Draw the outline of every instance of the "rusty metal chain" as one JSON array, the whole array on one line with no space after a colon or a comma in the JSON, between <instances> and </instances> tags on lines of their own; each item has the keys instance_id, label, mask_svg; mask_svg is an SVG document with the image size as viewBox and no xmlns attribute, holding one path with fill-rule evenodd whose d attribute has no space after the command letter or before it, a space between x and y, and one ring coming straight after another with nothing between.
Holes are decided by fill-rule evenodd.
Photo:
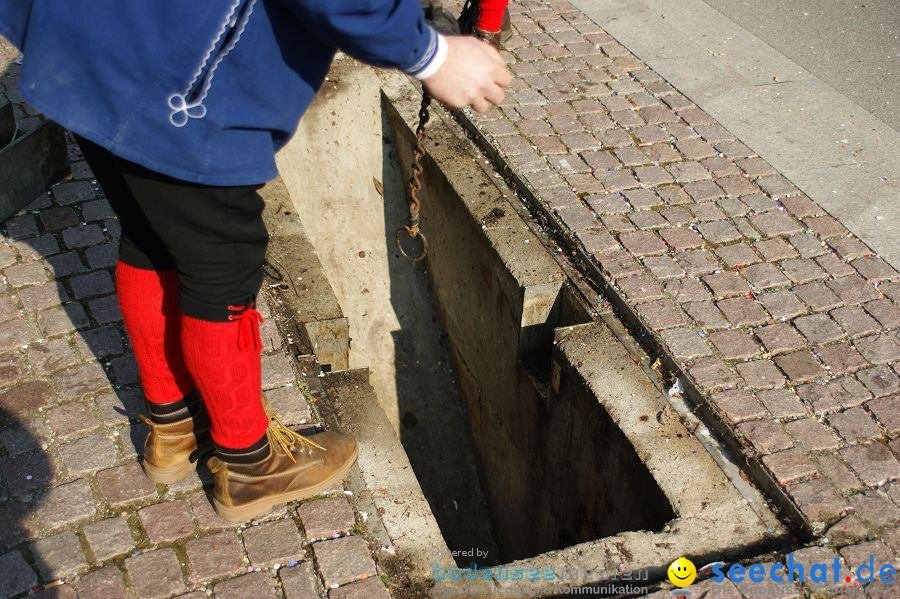
<instances>
[{"instance_id":1,"label":"rusty metal chain","mask_svg":"<svg viewBox=\"0 0 900 599\"><path fill-rule=\"evenodd\" d=\"M424 168L422 162L425 154L424 141L426 136L425 128L430 116L429 109L432 97L423 89L423 96L419 112L419 119L416 131L416 143L409 182L409 215L407 224L398 228L395 235L395 244L402 255L410 261L420 261L427 255L428 247L427 239L420 229L419 224L419 214L421 202L419 195L422 186L421 177ZM404 234L414 240L418 238L420 246L418 252L414 254L407 251L403 245Z\"/></svg>"}]
</instances>

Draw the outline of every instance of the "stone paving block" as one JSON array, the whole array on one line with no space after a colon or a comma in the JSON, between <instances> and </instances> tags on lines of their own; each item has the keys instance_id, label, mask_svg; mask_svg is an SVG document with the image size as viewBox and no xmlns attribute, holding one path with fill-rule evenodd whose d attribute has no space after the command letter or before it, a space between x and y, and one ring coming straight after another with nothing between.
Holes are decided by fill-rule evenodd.
<instances>
[{"instance_id":1,"label":"stone paving block","mask_svg":"<svg viewBox=\"0 0 900 599\"><path fill-rule=\"evenodd\" d=\"M79 333L75 340L76 346L83 356L92 356L98 358L102 358L123 353L124 350L123 345L124 335L114 326L107 325L97 328L84 330Z\"/></svg>"},{"instance_id":2,"label":"stone paving block","mask_svg":"<svg viewBox=\"0 0 900 599\"><path fill-rule=\"evenodd\" d=\"M84 529L84 534L96 560L101 562L112 557L126 553L131 552L135 545L125 516L114 517L87 525Z\"/></svg>"},{"instance_id":3,"label":"stone paving block","mask_svg":"<svg viewBox=\"0 0 900 599\"><path fill-rule=\"evenodd\" d=\"M717 299L745 295L750 292L750 288L746 281L737 273L729 271L725 271L703 277L703 281L708 285Z\"/></svg>"},{"instance_id":4,"label":"stone paving block","mask_svg":"<svg viewBox=\"0 0 900 599\"><path fill-rule=\"evenodd\" d=\"M818 468L818 472L839 489L842 493L849 494L865 487L863 484L853 472L839 456L829 453L818 455L815 459Z\"/></svg>"},{"instance_id":5,"label":"stone paving block","mask_svg":"<svg viewBox=\"0 0 900 599\"><path fill-rule=\"evenodd\" d=\"M834 521L841 517L849 507L847 503L829 482L821 480L811 480L788 487L788 493L797 504L805 516L811 520L825 522Z\"/></svg>"},{"instance_id":6,"label":"stone paving block","mask_svg":"<svg viewBox=\"0 0 900 599\"><path fill-rule=\"evenodd\" d=\"M899 274L881 258L876 256L862 256L851 261L851 266L856 269L863 278L871 282L879 282L887 280L897 280Z\"/></svg>"},{"instance_id":7,"label":"stone paving block","mask_svg":"<svg viewBox=\"0 0 900 599\"><path fill-rule=\"evenodd\" d=\"M68 293L59 282L49 282L20 289L16 292L19 298L28 311L34 310L38 311L58 306L69 299Z\"/></svg>"},{"instance_id":8,"label":"stone paving block","mask_svg":"<svg viewBox=\"0 0 900 599\"><path fill-rule=\"evenodd\" d=\"M838 375L853 372L868 365L865 359L848 343L841 343L817 349L815 352L817 356L833 374Z\"/></svg>"},{"instance_id":9,"label":"stone paving block","mask_svg":"<svg viewBox=\"0 0 900 599\"><path fill-rule=\"evenodd\" d=\"M81 299L109 294L115 291L112 278L108 272L104 270L100 270L85 274L75 276L69 279L69 283L76 299Z\"/></svg>"},{"instance_id":10,"label":"stone paving block","mask_svg":"<svg viewBox=\"0 0 900 599\"><path fill-rule=\"evenodd\" d=\"M757 420L741 423L735 429L748 440L756 450L763 454L773 453L791 448L793 444L790 438L779 423L771 420Z\"/></svg>"},{"instance_id":11,"label":"stone paving block","mask_svg":"<svg viewBox=\"0 0 900 599\"><path fill-rule=\"evenodd\" d=\"M217 577L238 573L243 567L241 546L236 533L229 531L225 531L189 541L185 546L191 573L191 577L194 582L203 582Z\"/></svg>"},{"instance_id":12,"label":"stone paving block","mask_svg":"<svg viewBox=\"0 0 900 599\"><path fill-rule=\"evenodd\" d=\"M222 581L214 585L213 590L214 596L220 599L258 599L274 598L276 594L274 582L266 572L255 572Z\"/></svg>"},{"instance_id":13,"label":"stone paving block","mask_svg":"<svg viewBox=\"0 0 900 599\"><path fill-rule=\"evenodd\" d=\"M699 187L709 187L711 191L707 194L699 196L693 191L689 191L696 201L702 202L689 207L696 219L702 223L709 223L721 221L727 217L724 211L715 203L707 201L718 197L719 193L711 182L701 182L693 185L691 188L693 190Z\"/></svg>"},{"instance_id":14,"label":"stone paving block","mask_svg":"<svg viewBox=\"0 0 900 599\"><path fill-rule=\"evenodd\" d=\"M836 278L854 274L855 270L831 251L815 258L816 262L830 275Z\"/></svg>"},{"instance_id":15,"label":"stone paving block","mask_svg":"<svg viewBox=\"0 0 900 599\"><path fill-rule=\"evenodd\" d=\"M96 507L89 482L85 478L51 488L43 498L41 505L37 510L38 519L49 529L53 529L72 524L93 517L96 513Z\"/></svg>"},{"instance_id":16,"label":"stone paving block","mask_svg":"<svg viewBox=\"0 0 900 599\"><path fill-rule=\"evenodd\" d=\"M201 530L217 530L234 527L235 524L222 519L214 510L205 492L201 490L191 494L189 500L192 512L197 522L198 526Z\"/></svg>"},{"instance_id":17,"label":"stone paving block","mask_svg":"<svg viewBox=\"0 0 900 599\"><path fill-rule=\"evenodd\" d=\"M60 457L70 476L78 476L114 466L117 460L117 452L115 444L105 432L64 443L59 446Z\"/></svg>"},{"instance_id":18,"label":"stone paving block","mask_svg":"<svg viewBox=\"0 0 900 599\"><path fill-rule=\"evenodd\" d=\"M795 351L801 349L805 346L805 341L790 324L783 323L770 325L757 328L754 332L763 344L768 352L773 355Z\"/></svg>"},{"instance_id":19,"label":"stone paving block","mask_svg":"<svg viewBox=\"0 0 900 599\"><path fill-rule=\"evenodd\" d=\"M75 575L88 568L87 562L83 553L78 536L73 532L67 531L53 536L47 537L34 542L30 546L30 550L36 564L42 580L46 582L59 578Z\"/></svg>"},{"instance_id":20,"label":"stone paving block","mask_svg":"<svg viewBox=\"0 0 900 599\"><path fill-rule=\"evenodd\" d=\"M27 381L14 386L0 393L0 404L14 416L21 417L53 403L54 399L50 386L45 381Z\"/></svg>"},{"instance_id":21,"label":"stone paving block","mask_svg":"<svg viewBox=\"0 0 900 599\"><path fill-rule=\"evenodd\" d=\"M28 453L42 451L51 442L51 437L47 430L44 420L39 415L22 419L16 419L7 427L0 429L0 442L7 452L7 457L14 457Z\"/></svg>"},{"instance_id":22,"label":"stone paving block","mask_svg":"<svg viewBox=\"0 0 900 599\"><path fill-rule=\"evenodd\" d=\"M70 227L62 231L62 238L66 248L71 249L78 249L96 245L105 241L103 232L100 226L96 224L89 224L87 225Z\"/></svg>"},{"instance_id":23,"label":"stone paving block","mask_svg":"<svg viewBox=\"0 0 900 599\"><path fill-rule=\"evenodd\" d=\"M841 456L856 474L866 485L874 487L900 477L900 461L883 445L878 441L845 448L839 452Z\"/></svg>"},{"instance_id":24,"label":"stone paving block","mask_svg":"<svg viewBox=\"0 0 900 599\"><path fill-rule=\"evenodd\" d=\"M722 190L711 180L702 180L683 184L683 189L692 199L696 204L690 208L697 220L705 222L719 220L724 218L724 214L714 202L721 198L723 194Z\"/></svg>"},{"instance_id":25,"label":"stone paving block","mask_svg":"<svg viewBox=\"0 0 900 599\"><path fill-rule=\"evenodd\" d=\"M685 324L685 320L683 314L679 311L671 300L663 299L662 300L643 302L637 306L637 310L647 325L651 330L658 331L675 327Z\"/></svg>"},{"instance_id":26,"label":"stone paving block","mask_svg":"<svg viewBox=\"0 0 900 599\"><path fill-rule=\"evenodd\" d=\"M641 270L639 263L627 252L617 250L598 256L594 256L600 265L611 277L616 278L638 274Z\"/></svg>"},{"instance_id":27,"label":"stone paving block","mask_svg":"<svg viewBox=\"0 0 900 599\"><path fill-rule=\"evenodd\" d=\"M41 331L45 336L50 337L57 335L71 332L79 328L83 328L89 325L90 322L81 305L74 303L68 303L61 306L53 307L38 313L37 318L38 324Z\"/></svg>"},{"instance_id":28,"label":"stone paving block","mask_svg":"<svg viewBox=\"0 0 900 599\"><path fill-rule=\"evenodd\" d=\"M815 475L817 471L815 466L807 456L805 452L799 449L790 449L768 455L763 457L763 462L779 483L783 485L797 480Z\"/></svg>"},{"instance_id":29,"label":"stone paving block","mask_svg":"<svg viewBox=\"0 0 900 599\"><path fill-rule=\"evenodd\" d=\"M627 202L618 194L595 194L587 197L586 201L597 214L625 214L630 208Z\"/></svg>"},{"instance_id":30,"label":"stone paving block","mask_svg":"<svg viewBox=\"0 0 900 599\"><path fill-rule=\"evenodd\" d=\"M339 534L348 533L353 527L355 523L355 516L353 511L346 499L342 497L332 497L304 503L298 507L297 512L301 519L308 538L313 540L329 538Z\"/></svg>"},{"instance_id":31,"label":"stone paving block","mask_svg":"<svg viewBox=\"0 0 900 599\"><path fill-rule=\"evenodd\" d=\"M57 469L50 457L39 451L20 455L12 459L0 463L0 471L6 482L6 488L12 496L27 499L33 493L51 486L57 481L59 477Z\"/></svg>"},{"instance_id":32,"label":"stone paving block","mask_svg":"<svg viewBox=\"0 0 900 599\"><path fill-rule=\"evenodd\" d=\"M842 407L852 407L861 404L872 397L872 394L862 385L858 379L851 376L843 376L828 383L827 387L830 393Z\"/></svg>"},{"instance_id":33,"label":"stone paving block","mask_svg":"<svg viewBox=\"0 0 900 599\"><path fill-rule=\"evenodd\" d=\"M76 251L70 251L53 256L49 256L46 260L51 271L57 279L79 273L84 272L86 268L81 258Z\"/></svg>"},{"instance_id":34,"label":"stone paving block","mask_svg":"<svg viewBox=\"0 0 900 599\"><path fill-rule=\"evenodd\" d=\"M362 537L350 536L332 540L313 543L313 550L326 587L345 584L363 578L377 576L377 571L369 551L368 546Z\"/></svg>"},{"instance_id":35,"label":"stone paving block","mask_svg":"<svg viewBox=\"0 0 900 599\"><path fill-rule=\"evenodd\" d=\"M881 330L881 327L877 321L869 316L863 308L859 306L847 306L831 311L831 315L851 338L854 338L875 333Z\"/></svg>"},{"instance_id":36,"label":"stone paving block","mask_svg":"<svg viewBox=\"0 0 900 599\"><path fill-rule=\"evenodd\" d=\"M877 319L880 324L886 329L892 329L900 326L900 308L889 299L885 299L868 302L863 306L867 312Z\"/></svg>"},{"instance_id":37,"label":"stone paving block","mask_svg":"<svg viewBox=\"0 0 900 599\"><path fill-rule=\"evenodd\" d=\"M743 331L733 329L716 332L709 335L709 339L716 348L726 360L743 360L751 358L760 353L760 348L749 334Z\"/></svg>"},{"instance_id":38,"label":"stone paving block","mask_svg":"<svg viewBox=\"0 0 900 599\"><path fill-rule=\"evenodd\" d=\"M735 297L717 302L718 307L732 324L736 326L759 325L766 323L768 320L768 316L761 306L750 298L744 297Z\"/></svg>"},{"instance_id":39,"label":"stone paving block","mask_svg":"<svg viewBox=\"0 0 900 599\"><path fill-rule=\"evenodd\" d=\"M811 418L801 418L801 419L785 424L785 428L796 440L797 446L811 451L820 451L837 449L841 446L841 442L832 429Z\"/></svg>"},{"instance_id":40,"label":"stone paving block","mask_svg":"<svg viewBox=\"0 0 900 599\"><path fill-rule=\"evenodd\" d=\"M662 205L662 200L653 190L647 189L632 189L623 193L625 197L634 209L640 211L646 211L655 207Z\"/></svg>"},{"instance_id":41,"label":"stone paving block","mask_svg":"<svg viewBox=\"0 0 900 599\"><path fill-rule=\"evenodd\" d=\"M844 335L843 330L828 315L822 314L814 314L814 315L799 317L793 321L794 326L804 335L811 344L824 344L842 339Z\"/></svg>"},{"instance_id":42,"label":"stone paving block","mask_svg":"<svg viewBox=\"0 0 900 599\"><path fill-rule=\"evenodd\" d=\"M662 242L654 233L647 231L635 231L633 232L623 233L618 237L621 244L631 253L636 256L643 256L660 255L666 253L666 247Z\"/></svg>"},{"instance_id":43,"label":"stone paving block","mask_svg":"<svg viewBox=\"0 0 900 599\"><path fill-rule=\"evenodd\" d=\"M699 224L697 228L704 238L709 242L715 244L720 244L740 240L742 236L733 225L729 224L727 221L721 220L722 221L707 222Z\"/></svg>"},{"instance_id":44,"label":"stone paving block","mask_svg":"<svg viewBox=\"0 0 900 599\"><path fill-rule=\"evenodd\" d=\"M278 573L282 583L282 587L285 595L285 599L320 599L320 595L318 589L318 580L310 565L310 562L303 562L297 566L289 568L285 567L281 568Z\"/></svg>"},{"instance_id":45,"label":"stone paving block","mask_svg":"<svg viewBox=\"0 0 900 599\"><path fill-rule=\"evenodd\" d=\"M97 473L96 478L100 492L113 508L120 507L130 503L148 500L157 496L156 486L145 476L139 464L132 463L103 470Z\"/></svg>"},{"instance_id":46,"label":"stone paving block","mask_svg":"<svg viewBox=\"0 0 900 599\"><path fill-rule=\"evenodd\" d=\"M724 329L730 326L727 320L721 312L712 301L699 301L697 302L689 302L682 304L684 310L699 326L708 331ZM673 326L682 323L680 322Z\"/></svg>"},{"instance_id":47,"label":"stone paving block","mask_svg":"<svg viewBox=\"0 0 900 599\"><path fill-rule=\"evenodd\" d=\"M866 404L867 407L886 430L888 434L892 436L900 433L900 395L894 395L877 399Z\"/></svg>"},{"instance_id":48,"label":"stone paving block","mask_svg":"<svg viewBox=\"0 0 900 599\"><path fill-rule=\"evenodd\" d=\"M859 371L856 376L859 380L875 397L879 397L891 394L900 390L900 377L886 365L883 365Z\"/></svg>"},{"instance_id":49,"label":"stone paving block","mask_svg":"<svg viewBox=\"0 0 900 599\"><path fill-rule=\"evenodd\" d=\"M814 260L802 258L803 259L793 259L785 260L780 263L781 267L790 279L795 283L800 284L807 283L812 281L826 278L827 274L819 266Z\"/></svg>"},{"instance_id":50,"label":"stone paving block","mask_svg":"<svg viewBox=\"0 0 900 599\"><path fill-rule=\"evenodd\" d=\"M266 567L276 563L284 564L293 559L298 561L302 558L304 553L296 524L291 518L264 523L244 529L243 534L244 545L247 551L251 564L257 567Z\"/></svg>"},{"instance_id":51,"label":"stone paving block","mask_svg":"<svg viewBox=\"0 0 900 599\"><path fill-rule=\"evenodd\" d=\"M771 261L775 261L798 256L797 251L782 238L774 238L756 242L754 245L766 260Z\"/></svg>"},{"instance_id":52,"label":"stone paving block","mask_svg":"<svg viewBox=\"0 0 900 599\"><path fill-rule=\"evenodd\" d=\"M875 540L843 548L839 550L840 555L844 558L848 567L852 569L855 573L858 566L869 563L870 558L874 557L873 561L877 568L883 564L896 564L896 559L888 547L881 540Z\"/></svg>"},{"instance_id":53,"label":"stone paving block","mask_svg":"<svg viewBox=\"0 0 900 599\"><path fill-rule=\"evenodd\" d=\"M619 289L625 296L629 300L633 302L641 302L649 300L664 298L663 288L659 281L649 275L641 274L633 277L619 279L617 282Z\"/></svg>"},{"instance_id":54,"label":"stone paving block","mask_svg":"<svg viewBox=\"0 0 900 599\"><path fill-rule=\"evenodd\" d=\"M900 520L900 509L896 506L882 493L877 490L872 490L849 497L850 503L856 516L865 522L871 527L876 529L896 525Z\"/></svg>"},{"instance_id":55,"label":"stone paving block","mask_svg":"<svg viewBox=\"0 0 900 599\"><path fill-rule=\"evenodd\" d=\"M746 391L740 390L730 390L718 393L712 396L713 401L724 418L730 423L739 423L748 420L754 420L767 417L767 411L754 396Z\"/></svg>"},{"instance_id":56,"label":"stone paving block","mask_svg":"<svg viewBox=\"0 0 900 599\"><path fill-rule=\"evenodd\" d=\"M669 222L658 212L653 210L643 210L629 213L628 216L632 223L639 229L657 229L669 226Z\"/></svg>"},{"instance_id":57,"label":"stone paving block","mask_svg":"<svg viewBox=\"0 0 900 599\"><path fill-rule=\"evenodd\" d=\"M737 364L736 369L738 373L750 389L770 389L783 386L785 383L785 377L772 361L767 359L761 359Z\"/></svg>"},{"instance_id":58,"label":"stone paving block","mask_svg":"<svg viewBox=\"0 0 900 599\"><path fill-rule=\"evenodd\" d=\"M900 346L890 335L882 334L859 338L854 340L853 344L863 357L873 364L886 364L900 359Z\"/></svg>"},{"instance_id":59,"label":"stone paving block","mask_svg":"<svg viewBox=\"0 0 900 599\"><path fill-rule=\"evenodd\" d=\"M817 312L828 311L842 306L842 300L828 288L824 283L817 282L800 285L794 288L796 295L808 305L813 310Z\"/></svg>"},{"instance_id":60,"label":"stone paving block","mask_svg":"<svg viewBox=\"0 0 900 599\"><path fill-rule=\"evenodd\" d=\"M855 305L878 299L881 297L875 287L869 284L859 276L855 275L851 275L826 282L828 286L840 299L845 305Z\"/></svg>"},{"instance_id":61,"label":"stone paving block","mask_svg":"<svg viewBox=\"0 0 900 599\"><path fill-rule=\"evenodd\" d=\"M330 590L328 595L329 599L390 599L391 596L380 579L376 578L372 578L367 580L350 584L334 589Z\"/></svg>"},{"instance_id":62,"label":"stone paving block","mask_svg":"<svg viewBox=\"0 0 900 599\"><path fill-rule=\"evenodd\" d=\"M742 271L747 280L755 291L761 291L777 287L789 286L790 282L784 275L775 265L768 263L762 263L760 264L755 264L746 268Z\"/></svg>"},{"instance_id":63,"label":"stone paving block","mask_svg":"<svg viewBox=\"0 0 900 599\"><path fill-rule=\"evenodd\" d=\"M783 389L776 389L764 390L757 393L757 396L772 417L779 419L793 419L807 414L807 409L794 392L781 388Z\"/></svg>"},{"instance_id":64,"label":"stone paving block","mask_svg":"<svg viewBox=\"0 0 900 599\"><path fill-rule=\"evenodd\" d=\"M851 260L863 256L871 254L871 250L863 243L856 238L848 237L841 237L828 240L829 245L843 260Z\"/></svg>"},{"instance_id":65,"label":"stone paving block","mask_svg":"<svg viewBox=\"0 0 900 599\"><path fill-rule=\"evenodd\" d=\"M171 542L191 534L194 530L194 525L188 510L186 500L171 500L166 502L145 507L138 511L138 516L150 543L154 544Z\"/></svg>"},{"instance_id":66,"label":"stone paving block","mask_svg":"<svg viewBox=\"0 0 900 599\"><path fill-rule=\"evenodd\" d=\"M799 300L795 294L787 290L773 291L757 295L757 299L771 315L774 319L784 321L805 313L807 310L806 306Z\"/></svg>"},{"instance_id":67,"label":"stone paving block","mask_svg":"<svg viewBox=\"0 0 900 599\"><path fill-rule=\"evenodd\" d=\"M86 394L109 388L110 384L109 380L101 365L97 362L89 362L55 372L51 377L63 400L70 399L80 399Z\"/></svg>"},{"instance_id":68,"label":"stone paving block","mask_svg":"<svg viewBox=\"0 0 900 599\"><path fill-rule=\"evenodd\" d=\"M702 337L698 329L691 327L681 327L666 330L661 333L662 339L672 354L678 359L691 360L701 357L712 355L713 352L706 340Z\"/></svg>"},{"instance_id":69,"label":"stone paving block","mask_svg":"<svg viewBox=\"0 0 900 599\"><path fill-rule=\"evenodd\" d=\"M23 558L20 552L13 551L0 556L0 571L4 572L0 579L0 596L5 597L11 597L23 592L27 591L36 585L38 581L34 571Z\"/></svg>"},{"instance_id":70,"label":"stone paving block","mask_svg":"<svg viewBox=\"0 0 900 599\"><path fill-rule=\"evenodd\" d=\"M121 314L116 297L113 295L89 301L88 304L91 315L98 324L105 324L117 322L122 320Z\"/></svg>"},{"instance_id":71,"label":"stone paving block","mask_svg":"<svg viewBox=\"0 0 900 599\"><path fill-rule=\"evenodd\" d=\"M587 210L580 210L584 207L579 206L564 208L555 210L571 230L574 225L576 232L582 228L589 227L596 227L596 222ZM614 214L610 215L600 215L601 225L611 232L616 233L632 231L636 228L629 218L624 214ZM571 212L575 212L573 220ZM583 221L578 223L578 219Z\"/></svg>"},{"instance_id":72,"label":"stone paving block","mask_svg":"<svg viewBox=\"0 0 900 599\"><path fill-rule=\"evenodd\" d=\"M55 201L61 205L69 205L79 203L93 198L95 194L94 189L90 183L86 181L71 181L58 184L52 187L52 191Z\"/></svg>"},{"instance_id":73,"label":"stone paving block","mask_svg":"<svg viewBox=\"0 0 900 599\"><path fill-rule=\"evenodd\" d=\"M5 269L3 273L9 285L16 288L29 285L33 285L46 282L49 279L46 270L41 262L37 261L11 266Z\"/></svg>"},{"instance_id":74,"label":"stone paving block","mask_svg":"<svg viewBox=\"0 0 900 599\"><path fill-rule=\"evenodd\" d=\"M78 595L81 599L126 599L127 595L122 573L116 566L107 566L81 577L75 584Z\"/></svg>"},{"instance_id":75,"label":"stone paving block","mask_svg":"<svg viewBox=\"0 0 900 599\"><path fill-rule=\"evenodd\" d=\"M738 378L725 362L719 358L715 357L702 358L693 363L689 371L691 376L699 387L706 392L710 392L722 389L733 388L738 382Z\"/></svg>"},{"instance_id":76,"label":"stone paving block","mask_svg":"<svg viewBox=\"0 0 900 599\"><path fill-rule=\"evenodd\" d=\"M814 236L806 233L794 235L789 238L789 242L798 250L802 258L814 258L823 255L828 251L823 242ZM806 273L811 276L815 271L810 268ZM816 268L821 268L817 261L815 262Z\"/></svg>"},{"instance_id":77,"label":"stone paving block","mask_svg":"<svg viewBox=\"0 0 900 599\"><path fill-rule=\"evenodd\" d=\"M125 566L134 588L141 599L162 599L186 591L181 568L177 557L172 549L159 549L141 555L130 557L125 560Z\"/></svg>"},{"instance_id":78,"label":"stone paving block","mask_svg":"<svg viewBox=\"0 0 900 599\"><path fill-rule=\"evenodd\" d=\"M791 382L795 383L810 382L819 378L823 378L827 377L827 373L816 360L810 352L802 351L775 357L774 361L785 373Z\"/></svg>"},{"instance_id":79,"label":"stone paving block","mask_svg":"<svg viewBox=\"0 0 900 599\"><path fill-rule=\"evenodd\" d=\"M127 423L131 420L136 420L139 414L144 413L145 407L143 392L137 387L130 388L119 388L114 393L111 389L95 394L101 421L106 424L118 425Z\"/></svg>"},{"instance_id":80,"label":"stone paving block","mask_svg":"<svg viewBox=\"0 0 900 599\"><path fill-rule=\"evenodd\" d=\"M836 237L842 237L848 234L848 230L836 220L832 217L827 215L822 215L818 216L812 216L804 219L804 223L814 232L823 239L830 239Z\"/></svg>"},{"instance_id":81,"label":"stone paving block","mask_svg":"<svg viewBox=\"0 0 900 599\"><path fill-rule=\"evenodd\" d=\"M759 262L760 258L747 243L739 243L717 248L715 252L729 268L744 267ZM744 271L746 277L746 268Z\"/></svg>"},{"instance_id":82,"label":"stone paving block","mask_svg":"<svg viewBox=\"0 0 900 599\"><path fill-rule=\"evenodd\" d=\"M576 235L579 239L587 252L592 255L601 254L618 250L622 248L615 239L606 231L595 229L582 230L577 231Z\"/></svg>"},{"instance_id":83,"label":"stone paving block","mask_svg":"<svg viewBox=\"0 0 900 599\"><path fill-rule=\"evenodd\" d=\"M719 269L720 266L714 255L710 252L705 250L693 250L676 253L675 257L688 275L695 276L711 273ZM668 230L663 230L662 233Z\"/></svg>"}]
</instances>

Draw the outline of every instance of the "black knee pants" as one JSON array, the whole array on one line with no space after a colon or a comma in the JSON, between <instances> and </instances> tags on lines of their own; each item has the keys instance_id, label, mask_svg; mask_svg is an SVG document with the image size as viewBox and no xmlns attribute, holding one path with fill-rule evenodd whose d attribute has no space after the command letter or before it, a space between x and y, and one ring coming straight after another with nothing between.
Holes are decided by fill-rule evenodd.
<instances>
[{"instance_id":1,"label":"black knee pants","mask_svg":"<svg viewBox=\"0 0 900 599\"><path fill-rule=\"evenodd\" d=\"M76 140L123 227L119 255L122 261L137 268L159 270L176 269L181 285L180 307L183 313L202 320L227 321L229 316L228 305L247 306L254 301L261 285L268 235L262 219L263 201L257 192L261 185L221 187L189 183L160 174L118 157L99 146L80 137Z\"/></svg>"}]
</instances>

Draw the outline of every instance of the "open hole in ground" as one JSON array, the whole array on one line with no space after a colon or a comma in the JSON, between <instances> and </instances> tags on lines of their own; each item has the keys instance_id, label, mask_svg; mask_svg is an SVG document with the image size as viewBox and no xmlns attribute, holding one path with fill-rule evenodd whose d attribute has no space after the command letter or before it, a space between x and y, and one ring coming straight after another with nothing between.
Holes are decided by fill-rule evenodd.
<instances>
[{"instance_id":1,"label":"open hole in ground","mask_svg":"<svg viewBox=\"0 0 900 599\"><path fill-rule=\"evenodd\" d=\"M349 65L336 69L301 124L299 136L279 156L280 170L306 231L350 326L349 368L367 368L380 405L404 450L442 537L459 566L523 563L563 566L613 561L660 572L679 554L726 555L763 541L768 521L742 498L604 324L595 320L552 256L474 160L464 140L446 132L448 124L434 124L424 176L422 223L431 245L428 259L415 265L403 259L393 247L394 229L406 219L406 174L414 141L404 106L414 113L418 99L403 78L386 82L369 69ZM404 510L386 518L391 537L415 533L403 524ZM370 480L383 480L389 498L391 477L370 471Z\"/></svg>"}]
</instances>

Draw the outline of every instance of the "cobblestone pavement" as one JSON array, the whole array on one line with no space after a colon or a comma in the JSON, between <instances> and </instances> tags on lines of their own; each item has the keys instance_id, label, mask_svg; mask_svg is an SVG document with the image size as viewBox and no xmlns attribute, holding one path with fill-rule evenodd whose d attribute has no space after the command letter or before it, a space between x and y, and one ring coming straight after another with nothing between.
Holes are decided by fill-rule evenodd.
<instances>
[{"instance_id":1,"label":"cobblestone pavement","mask_svg":"<svg viewBox=\"0 0 900 599\"><path fill-rule=\"evenodd\" d=\"M769 487L796 507L810 528L820 534L819 547L802 550L831 560L838 555L854 567L863 555L897 564L900 553L900 394L900 274L740 141L566 1L527 0L511 4L514 35L504 43L506 58L515 77L503 105L480 116L467 116L517 181L563 225L600 268L613 296L637 312L642 330L675 361L748 460L771 480Z\"/></svg>"},{"instance_id":2,"label":"cobblestone pavement","mask_svg":"<svg viewBox=\"0 0 900 599\"><path fill-rule=\"evenodd\" d=\"M365 538L356 534L358 516L341 489L301 504L282 508L270 516L240 527L220 519L212 510L206 491L211 480L206 472L169 487L150 483L138 464L146 429L136 418L144 407L136 370L114 294L113 269L117 256L118 223L75 147L70 147L73 175L3 224L0 246L0 444L0 598L16 597L38 588L35 599L52 597L89 599L188 597L318 599L389 598ZM264 389L271 404L289 425L310 421L310 409L266 305L261 304L266 352L263 358ZM2 80L23 119L35 119L14 93L15 67L9 47L0 46L0 70L9 70ZM65 584L41 589L63 578Z\"/></svg>"}]
</instances>

